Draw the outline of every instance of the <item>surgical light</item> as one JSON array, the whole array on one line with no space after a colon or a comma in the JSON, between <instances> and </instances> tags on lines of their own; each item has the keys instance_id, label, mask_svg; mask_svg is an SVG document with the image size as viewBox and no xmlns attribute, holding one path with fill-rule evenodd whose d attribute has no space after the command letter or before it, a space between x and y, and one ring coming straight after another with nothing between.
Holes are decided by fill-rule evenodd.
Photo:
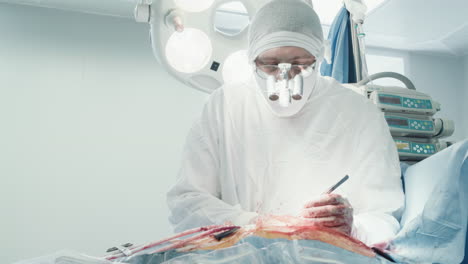
<instances>
[{"instance_id":1,"label":"surgical light","mask_svg":"<svg viewBox=\"0 0 468 264\"><path fill-rule=\"evenodd\" d=\"M186 28L181 32L175 31L168 39L166 47L166 56L169 63L175 70L184 73L193 73L198 71L207 65L211 57L212 51L212 46L209 37L201 30L194 28Z\"/></svg>"},{"instance_id":2,"label":"surgical light","mask_svg":"<svg viewBox=\"0 0 468 264\"><path fill-rule=\"evenodd\" d=\"M248 26L249 22L249 18L248 13L244 5L240 2L229 2L224 4L223 4L216 9L214 19L214 26L216 31L227 36L235 36L241 33Z\"/></svg>"},{"instance_id":3,"label":"surgical light","mask_svg":"<svg viewBox=\"0 0 468 264\"><path fill-rule=\"evenodd\" d=\"M176 5L176 6L185 11L190 12L200 12L205 10L211 7L214 2L214 0L176 0L174 1Z\"/></svg>"},{"instance_id":4,"label":"surgical light","mask_svg":"<svg viewBox=\"0 0 468 264\"><path fill-rule=\"evenodd\" d=\"M173 29L178 32L182 32L184 29L183 17L183 13L180 11L176 9L172 10L166 15L165 20L166 25L171 29Z\"/></svg>"},{"instance_id":5,"label":"surgical light","mask_svg":"<svg viewBox=\"0 0 468 264\"><path fill-rule=\"evenodd\" d=\"M151 44L155 56L159 63L173 76L184 83L202 91L210 93L220 87L223 83L236 82L243 82L251 73L246 56L239 52L247 49L247 28L250 21L259 8L270 0L161 0L155 1L139 0L135 12L135 19L139 22L149 23ZM324 13L331 9L329 13L329 22L343 5L343 0L313 0L315 8L319 14ZM291 89L294 94L293 99L300 98L300 89ZM370 2L386 1L384 0L366 0ZM348 1L362 1L360 0L344 0Z\"/></svg>"},{"instance_id":6,"label":"surgical light","mask_svg":"<svg viewBox=\"0 0 468 264\"><path fill-rule=\"evenodd\" d=\"M246 56L239 56L237 52L247 49L247 28L252 17L256 12L267 0L158 0L148 4L146 0L138 0L142 2L136 5L135 18L138 22L145 22L150 24L150 41L156 59L167 72L185 84L204 92L210 93L218 88L225 82L233 82L245 80L250 73Z\"/></svg>"}]
</instances>

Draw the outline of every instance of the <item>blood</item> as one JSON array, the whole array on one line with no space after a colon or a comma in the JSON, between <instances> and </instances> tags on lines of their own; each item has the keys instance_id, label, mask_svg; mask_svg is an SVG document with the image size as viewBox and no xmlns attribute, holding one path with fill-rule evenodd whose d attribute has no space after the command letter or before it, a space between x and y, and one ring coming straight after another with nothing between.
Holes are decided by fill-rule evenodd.
<instances>
[{"instance_id":1,"label":"blood","mask_svg":"<svg viewBox=\"0 0 468 264\"><path fill-rule=\"evenodd\" d=\"M312 221L300 217L286 216L262 216L257 221L255 225L241 227L232 225L219 225L196 228L175 235L175 236L129 249L132 255L148 249L155 249L149 254L165 252L172 250L182 251L211 250L226 248L234 245L242 239L248 236L253 235L269 239L281 238L291 240L315 240L330 244L355 253L369 257L375 257L376 255L374 251L362 242L345 234L329 228L316 226ZM104 258L108 260L113 260L126 256L122 253L115 253Z\"/></svg>"}]
</instances>

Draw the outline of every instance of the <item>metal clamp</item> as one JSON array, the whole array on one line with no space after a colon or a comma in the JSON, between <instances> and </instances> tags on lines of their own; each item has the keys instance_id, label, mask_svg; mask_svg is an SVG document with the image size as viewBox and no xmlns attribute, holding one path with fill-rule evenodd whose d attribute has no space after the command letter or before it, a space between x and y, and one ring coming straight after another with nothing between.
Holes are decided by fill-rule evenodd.
<instances>
[{"instance_id":1,"label":"metal clamp","mask_svg":"<svg viewBox=\"0 0 468 264\"><path fill-rule=\"evenodd\" d=\"M116 246L108 249L107 250L106 252L108 253L116 251L118 251L123 254L123 255L128 256L132 255L132 251L128 248L134 245L130 243L127 243L120 246Z\"/></svg>"}]
</instances>

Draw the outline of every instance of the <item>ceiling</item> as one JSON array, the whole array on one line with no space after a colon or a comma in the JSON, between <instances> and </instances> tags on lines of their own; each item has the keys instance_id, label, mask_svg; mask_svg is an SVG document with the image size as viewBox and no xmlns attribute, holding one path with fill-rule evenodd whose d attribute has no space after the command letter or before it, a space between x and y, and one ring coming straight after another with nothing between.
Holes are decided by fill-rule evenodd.
<instances>
[{"instance_id":1,"label":"ceiling","mask_svg":"<svg viewBox=\"0 0 468 264\"><path fill-rule=\"evenodd\" d=\"M437 0L389 0L379 8L370 13L365 22L365 28L367 36L366 40L368 45L398 49L437 52L461 56L468 55L468 0L447 0L443 1Z\"/></svg>"},{"instance_id":2,"label":"ceiling","mask_svg":"<svg viewBox=\"0 0 468 264\"><path fill-rule=\"evenodd\" d=\"M461 56L468 55L468 17L466 13L468 6L468 0L447 0L443 1L437 0L389 0L370 12L365 22L366 43L370 46L416 51L433 52ZM0 0L0 3L19 4L61 9L103 15L122 17L132 19L134 7L139 0ZM316 7L319 0L313 0Z\"/></svg>"},{"instance_id":3,"label":"ceiling","mask_svg":"<svg viewBox=\"0 0 468 264\"><path fill-rule=\"evenodd\" d=\"M313 6L319 17L322 24L327 26L332 24L333 21L337 14L343 6L343 0L312 0ZM388 0L362 0L367 6L367 11L370 12L381 5Z\"/></svg>"}]
</instances>

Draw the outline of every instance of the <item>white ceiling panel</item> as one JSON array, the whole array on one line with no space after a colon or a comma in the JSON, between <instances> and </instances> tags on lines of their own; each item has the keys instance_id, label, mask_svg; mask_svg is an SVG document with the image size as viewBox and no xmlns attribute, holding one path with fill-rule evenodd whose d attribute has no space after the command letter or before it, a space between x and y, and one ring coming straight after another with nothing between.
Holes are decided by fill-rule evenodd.
<instances>
[{"instance_id":1,"label":"white ceiling panel","mask_svg":"<svg viewBox=\"0 0 468 264\"><path fill-rule=\"evenodd\" d=\"M459 55L468 55L468 23L465 24L458 29L453 32L452 32L445 37L442 41L446 46L450 48L453 53Z\"/></svg>"},{"instance_id":2,"label":"white ceiling panel","mask_svg":"<svg viewBox=\"0 0 468 264\"><path fill-rule=\"evenodd\" d=\"M468 9L468 0L448 0L444 1L436 0L390 0L370 15L365 22L365 27L367 35L367 44L375 46L411 50L440 52L457 55L461 55L468 45L468 40L466 36L466 26L468 23L468 17L466 13Z\"/></svg>"}]
</instances>

